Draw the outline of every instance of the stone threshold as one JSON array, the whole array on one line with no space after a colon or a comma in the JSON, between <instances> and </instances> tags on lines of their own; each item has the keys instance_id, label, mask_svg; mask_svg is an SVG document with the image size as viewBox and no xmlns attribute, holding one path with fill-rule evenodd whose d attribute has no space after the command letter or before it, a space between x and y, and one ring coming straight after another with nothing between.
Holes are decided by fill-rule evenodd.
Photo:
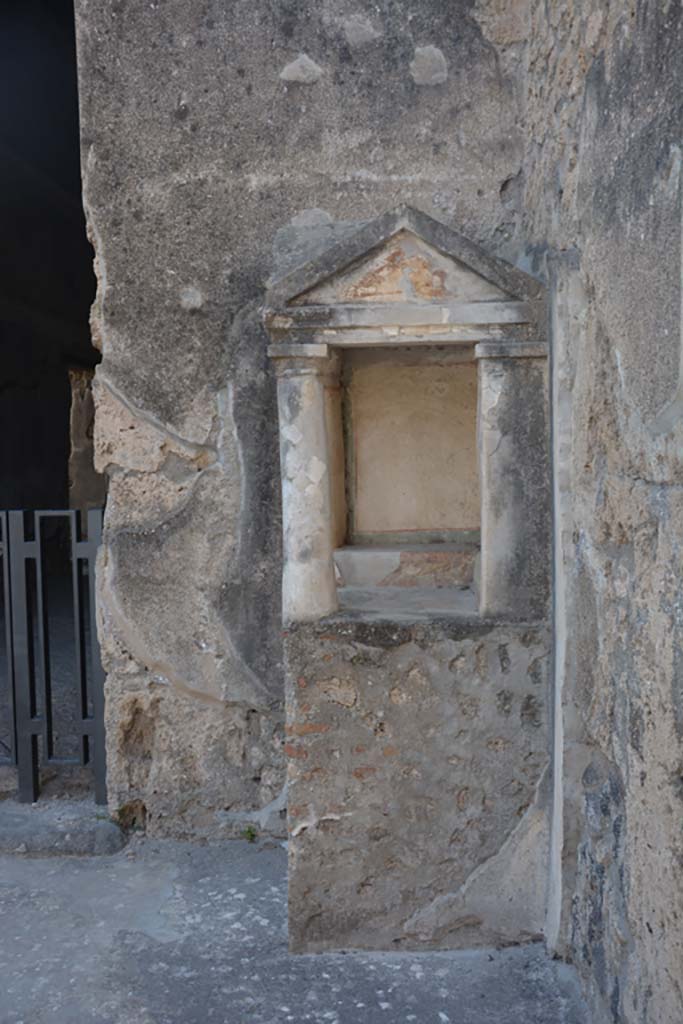
<instances>
[{"instance_id":1,"label":"stone threshold","mask_svg":"<svg viewBox=\"0 0 683 1024\"><path fill-rule=\"evenodd\" d=\"M9 799L0 801L0 854L14 854L28 856L78 856L109 855L116 853L125 846L127 839L120 827L107 815L106 810L96 805L92 799L82 800L54 799L31 804L24 804Z\"/></svg>"}]
</instances>

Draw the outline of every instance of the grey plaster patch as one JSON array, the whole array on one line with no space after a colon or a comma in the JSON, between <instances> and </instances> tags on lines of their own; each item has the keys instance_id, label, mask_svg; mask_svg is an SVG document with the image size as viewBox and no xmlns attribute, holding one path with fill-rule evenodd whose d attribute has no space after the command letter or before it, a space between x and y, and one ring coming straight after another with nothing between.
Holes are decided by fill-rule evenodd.
<instances>
[{"instance_id":1,"label":"grey plaster patch","mask_svg":"<svg viewBox=\"0 0 683 1024\"><path fill-rule=\"evenodd\" d=\"M304 260L323 252L333 242L341 240L351 234L361 226L357 221L335 222L326 210L318 208L303 209L275 232L273 243L273 265L274 271L269 284L297 266Z\"/></svg>"},{"instance_id":2,"label":"grey plaster patch","mask_svg":"<svg viewBox=\"0 0 683 1024\"><path fill-rule=\"evenodd\" d=\"M319 80L323 73L322 68L306 54L302 53L296 59L285 66L279 76L282 81L303 84L313 84Z\"/></svg>"},{"instance_id":3,"label":"grey plaster patch","mask_svg":"<svg viewBox=\"0 0 683 1024\"><path fill-rule=\"evenodd\" d=\"M6 923L0 936L0 974L3 979L2 1024L196 1024L214 1021L224 1024L369 1024L401 1022L433 1024L584 1024L585 1020L573 970L546 957L539 946L449 954L385 954L294 956L287 954L285 854L281 847L238 842L202 845L135 840L126 852L109 858L39 861L8 857L0 858L0 895Z\"/></svg>"},{"instance_id":4,"label":"grey plaster patch","mask_svg":"<svg viewBox=\"0 0 683 1024\"><path fill-rule=\"evenodd\" d=\"M499 940L518 941L525 927L527 940L537 938L542 934L545 908L545 886L530 887L524 883L528 877L544 879L547 860L547 819L545 810L538 802L528 808L499 851L475 870L457 892L441 895L419 911L405 925L406 933L429 937L435 935L444 936L460 927L466 927L473 917L477 917L485 934L497 936ZM539 783L539 790L548 777L546 772Z\"/></svg>"},{"instance_id":5,"label":"grey plaster patch","mask_svg":"<svg viewBox=\"0 0 683 1024\"><path fill-rule=\"evenodd\" d=\"M368 19L360 15L353 15L343 22L343 29L346 40L348 44L351 48L359 48L367 45L381 37L381 33L375 29Z\"/></svg>"},{"instance_id":6,"label":"grey plaster patch","mask_svg":"<svg viewBox=\"0 0 683 1024\"><path fill-rule=\"evenodd\" d=\"M429 45L416 48L414 58L410 65L410 72L413 79L418 86L435 86L445 83L448 78L448 64L442 51L437 46Z\"/></svg>"},{"instance_id":7,"label":"grey plaster patch","mask_svg":"<svg viewBox=\"0 0 683 1024\"><path fill-rule=\"evenodd\" d=\"M180 294L180 302L183 309L190 311L200 309L203 305L205 300L202 292L195 285L190 285L182 288Z\"/></svg>"}]
</instances>

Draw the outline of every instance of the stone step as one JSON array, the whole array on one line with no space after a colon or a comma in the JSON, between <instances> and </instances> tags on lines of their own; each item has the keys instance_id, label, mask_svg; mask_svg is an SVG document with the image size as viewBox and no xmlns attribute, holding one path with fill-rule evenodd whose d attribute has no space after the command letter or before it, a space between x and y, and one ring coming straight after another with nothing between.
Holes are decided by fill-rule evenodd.
<instances>
[{"instance_id":1,"label":"stone step","mask_svg":"<svg viewBox=\"0 0 683 1024\"><path fill-rule=\"evenodd\" d=\"M96 854L110 855L119 851L126 843L126 836L116 823L110 819L105 809L97 806L92 799L84 800L61 800L56 799L30 804L23 804L10 800L0 801L0 854L13 854L29 856L88 856Z\"/></svg>"},{"instance_id":2,"label":"stone step","mask_svg":"<svg viewBox=\"0 0 683 1024\"><path fill-rule=\"evenodd\" d=\"M338 587L443 588L469 587L473 580L475 559L479 548L470 542L445 544L374 546L346 546L335 551L334 556Z\"/></svg>"}]
</instances>

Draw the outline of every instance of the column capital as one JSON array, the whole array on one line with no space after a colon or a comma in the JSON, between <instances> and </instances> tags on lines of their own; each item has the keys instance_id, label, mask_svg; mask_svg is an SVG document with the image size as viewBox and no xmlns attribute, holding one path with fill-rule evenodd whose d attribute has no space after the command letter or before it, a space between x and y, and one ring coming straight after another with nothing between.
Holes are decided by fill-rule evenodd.
<instances>
[{"instance_id":1,"label":"column capital","mask_svg":"<svg viewBox=\"0 0 683 1024\"><path fill-rule=\"evenodd\" d=\"M274 359L286 359L290 358L315 359L328 358L330 351L330 346L324 343L277 343L268 346L268 355Z\"/></svg>"},{"instance_id":2,"label":"column capital","mask_svg":"<svg viewBox=\"0 0 683 1024\"><path fill-rule=\"evenodd\" d=\"M310 344L303 343L299 344L276 344L268 346L268 355L274 362L277 376L295 376L312 375L336 379L339 374L341 362L338 352L328 345L315 343Z\"/></svg>"}]
</instances>

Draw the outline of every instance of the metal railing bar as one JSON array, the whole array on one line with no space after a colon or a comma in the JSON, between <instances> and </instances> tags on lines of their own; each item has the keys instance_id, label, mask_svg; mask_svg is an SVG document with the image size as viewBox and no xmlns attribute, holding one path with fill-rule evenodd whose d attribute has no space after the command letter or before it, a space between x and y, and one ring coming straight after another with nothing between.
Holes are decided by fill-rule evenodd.
<instances>
[{"instance_id":1,"label":"metal railing bar","mask_svg":"<svg viewBox=\"0 0 683 1024\"><path fill-rule=\"evenodd\" d=\"M36 587L39 661L41 668L43 703L45 755L48 759L54 755L53 734L53 718L49 631L47 615L48 614L43 560L44 554L41 533L41 523L44 518L52 518L53 514L45 514L37 510L34 514L34 533L37 546L37 555L35 559L36 573Z\"/></svg>"},{"instance_id":2,"label":"metal railing bar","mask_svg":"<svg viewBox=\"0 0 683 1024\"><path fill-rule=\"evenodd\" d=\"M9 732L10 746L8 755L2 759L1 763L16 764L17 754L16 720L12 642L12 611L10 597L9 553L8 520L7 513L3 511L0 515L0 533L1 537L0 554L2 561L2 578L4 617L5 647L5 664L7 695L7 705L9 717Z\"/></svg>"},{"instance_id":3,"label":"metal railing bar","mask_svg":"<svg viewBox=\"0 0 683 1024\"><path fill-rule=\"evenodd\" d=\"M23 802L33 802L37 799L39 788L38 765L38 737L33 733L32 722L35 706L33 686L35 677L32 653L32 645L29 641L30 615L28 606L26 581L28 566L27 560L24 556L24 517L21 511L10 511L8 515L9 525L8 535L10 556L9 563L12 607L14 679L15 685L15 711L19 800Z\"/></svg>"},{"instance_id":4,"label":"metal railing bar","mask_svg":"<svg viewBox=\"0 0 683 1024\"><path fill-rule=\"evenodd\" d=\"M86 523L76 510L33 510L33 514L17 510L0 510L0 582L4 594L9 696L11 702L13 755L18 769L20 801L36 801L39 791L39 756L43 764L57 767L89 762L93 770L96 802L106 804L106 760L104 718L104 674L98 642L95 583L95 562L102 535L102 509L88 511L86 536L83 529ZM51 650L53 620L59 630L70 601L73 613L75 658L74 687L75 717L69 721L70 736L79 738L78 754L71 756L57 754L54 749L55 686L57 677L53 677L53 656L60 652ZM67 518L69 525L70 564L71 579L64 610L61 586L52 587L51 538L40 529L45 520ZM58 598L60 603L53 617L53 599ZM0 751L0 763L8 763ZM68 576L59 578L67 584Z\"/></svg>"},{"instance_id":5,"label":"metal railing bar","mask_svg":"<svg viewBox=\"0 0 683 1024\"><path fill-rule=\"evenodd\" d=\"M71 510L40 509L35 511L35 515L41 517L41 519L56 518L62 518L70 514Z\"/></svg>"},{"instance_id":6,"label":"metal railing bar","mask_svg":"<svg viewBox=\"0 0 683 1024\"><path fill-rule=\"evenodd\" d=\"M88 735L83 726L88 717L88 699L85 642L83 626L82 591L81 578L81 560L76 554L78 543L78 523L77 514L73 509L69 515L71 550L72 595L76 665L75 665L81 720L80 741L81 761L82 765L88 763L90 754Z\"/></svg>"}]
</instances>

